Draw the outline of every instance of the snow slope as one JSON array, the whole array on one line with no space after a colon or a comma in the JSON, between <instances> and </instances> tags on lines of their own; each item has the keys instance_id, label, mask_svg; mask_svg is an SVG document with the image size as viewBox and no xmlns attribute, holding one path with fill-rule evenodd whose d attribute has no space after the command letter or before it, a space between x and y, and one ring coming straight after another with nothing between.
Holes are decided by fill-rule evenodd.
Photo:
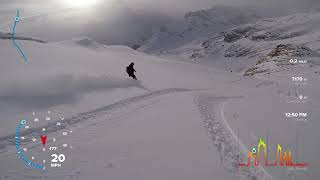
<instances>
[{"instance_id":1,"label":"snow slope","mask_svg":"<svg viewBox=\"0 0 320 180\"><path fill-rule=\"evenodd\" d=\"M0 112L1 116L0 137L0 179L138 179L184 179L254 179L268 180L273 179L290 180L286 168L269 169L260 167L240 170L237 164L240 152L248 152L261 136L265 137L268 128L272 133L272 143L281 143L288 147L295 146L296 134L292 129L299 130L298 126L303 126L303 131L298 148L299 161L307 161L311 165L307 171L295 174L297 179L310 180L319 179L317 150L320 146L317 142L319 135L316 129L319 125L317 109L320 101L316 91L319 87L319 74L310 71L309 67L298 66L295 71L311 78L314 83L305 86L304 92L308 92L312 98L312 103L306 103L304 107L313 115L308 122L299 123L291 119L284 119L281 114L291 108L299 109L296 104L284 105L283 99L289 97L295 99L302 91L287 81L291 74L286 71L275 72L258 78L236 75L209 67L151 56L122 46L104 46L87 38L53 43L40 43L32 41L19 41L30 60L26 65L8 39L0 40L0 53L2 57L0 63ZM27 168L18 157L14 148L14 130L21 116L27 115L33 111L45 111L49 109L60 112L66 116L62 129L53 128L51 124L44 125L49 131L49 136L63 130L72 130L74 135L65 140L73 145L73 151L67 154L68 159L62 169L56 169L43 173ZM133 60L136 66L138 81L130 80L123 69ZM34 152L42 151L39 146L30 147ZM320 71L315 65L312 70Z\"/></svg>"},{"instance_id":2,"label":"snow slope","mask_svg":"<svg viewBox=\"0 0 320 180\"><path fill-rule=\"evenodd\" d=\"M35 42L25 41L19 41L31 61L25 65L9 40L1 40L1 54L5 54L5 58L1 62L1 83L5 89L1 88L1 118L2 116L0 141L1 147L1 179L33 179L43 177L47 179L86 179L90 178L99 179L111 178L116 179L183 179L200 177L204 179L210 179L215 173L229 180L233 175L225 172L219 162L219 155L211 148L205 132L197 116L197 111L193 108L191 92L209 88L210 85L193 77L185 78L184 70L193 71L193 66L183 63L172 63L158 58L135 52L129 48L119 46L107 47L102 46L103 50L97 51L81 44L70 42L39 44ZM75 152L67 155L70 159L63 169L43 174L25 167L18 158L12 144L12 134L20 115L47 109L53 109L66 115L66 124L62 125L66 129L71 129L78 134L71 139ZM133 60L137 63L138 77L144 80L137 81L127 78L123 68ZM207 75L211 69L199 67L196 73ZM51 135L61 130L53 129L50 124L46 126ZM178 109L168 107L177 107L182 103L187 105ZM99 152L103 154L105 159L98 156ZM163 112L167 112L167 117L163 116ZM10 76L10 80L4 78ZM198 155L193 154L198 151Z\"/></svg>"}]
</instances>

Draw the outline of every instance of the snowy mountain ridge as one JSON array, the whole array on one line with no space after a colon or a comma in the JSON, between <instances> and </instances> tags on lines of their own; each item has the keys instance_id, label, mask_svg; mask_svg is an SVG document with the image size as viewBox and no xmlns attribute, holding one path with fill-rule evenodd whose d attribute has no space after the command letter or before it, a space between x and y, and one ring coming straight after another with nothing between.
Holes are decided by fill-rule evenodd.
<instances>
[{"instance_id":1,"label":"snowy mountain ridge","mask_svg":"<svg viewBox=\"0 0 320 180\"><path fill-rule=\"evenodd\" d=\"M29 37L17 35L16 34L15 39L20 40L28 41L32 41L40 43L45 43L47 42L40 39ZM12 39L12 33L4 32L5 31L0 31L0 39Z\"/></svg>"},{"instance_id":2,"label":"snowy mountain ridge","mask_svg":"<svg viewBox=\"0 0 320 180\"><path fill-rule=\"evenodd\" d=\"M139 49L146 52L158 54L165 51L169 51L180 47L187 43L204 38L208 37L232 27L243 24L251 22L255 22L264 17L271 17L266 13L262 13L260 9L256 9L255 7L249 7L241 9L236 7L222 6L217 6L207 10L202 10L186 13L182 22L175 22L162 26L158 31L154 33L153 37L146 41Z\"/></svg>"},{"instance_id":3,"label":"snowy mountain ridge","mask_svg":"<svg viewBox=\"0 0 320 180\"><path fill-rule=\"evenodd\" d=\"M247 70L258 69L254 66L264 61L272 51L276 50L279 45L287 44L291 52L280 60L294 58L298 55L300 58L319 57L320 45L320 12L304 13L298 13L286 16L273 18L261 18L263 15L258 16L251 12L244 13L240 12L236 12L223 14L224 9L217 10L211 9L186 14L188 25L190 30L178 39L177 36L171 35L167 32L156 35L153 39L143 46L140 50L149 53L166 56L172 56L179 57L188 61L210 65L226 70L241 73L248 75ZM279 71L277 63L270 69L259 70L256 72L266 72ZM217 15L220 10L223 15L221 19ZM214 24L219 26L215 28ZM248 21L243 21L243 18ZM312 60L317 62L317 59Z\"/></svg>"}]
</instances>

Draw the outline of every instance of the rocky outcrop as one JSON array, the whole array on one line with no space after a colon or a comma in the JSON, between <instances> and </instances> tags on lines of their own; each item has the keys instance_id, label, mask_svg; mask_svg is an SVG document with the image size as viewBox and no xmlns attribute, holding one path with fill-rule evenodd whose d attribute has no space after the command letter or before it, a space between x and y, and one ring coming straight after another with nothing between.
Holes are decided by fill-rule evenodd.
<instances>
[{"instance_id":1,"label":"rocky outcrop","mask_svg":"<svg viewBox=\"0 0 320 180\"><path fill-rule=\"evenodd\" d=\"M249 68L244 74L246 76L252 76L258 74L264 73L277 72L285 70L289 70L289 66L293 66L297 64L293 64L288 60L295 58L299 59L304 58L316 58L320 57L320 54L306 46L302 45L292 44L279 44L265 57L259 60L254 67Z\"/></svg>"}]
</instances>

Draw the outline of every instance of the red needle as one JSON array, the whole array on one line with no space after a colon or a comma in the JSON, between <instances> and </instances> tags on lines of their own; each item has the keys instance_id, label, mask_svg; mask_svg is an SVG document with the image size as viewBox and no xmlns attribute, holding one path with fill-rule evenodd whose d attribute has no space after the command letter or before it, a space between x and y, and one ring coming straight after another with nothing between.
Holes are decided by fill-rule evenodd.
<instances>
[{"instance_id":1,"label":"red needle","mask_svg":"<svg viewBox=\"0 0 320 180\"><path fill-rule=\"evenodd\" d=\"M46 144L47 136L48 135L41 135L40 137L43 145L45 145Z\"/></svg>"}]
</instances>

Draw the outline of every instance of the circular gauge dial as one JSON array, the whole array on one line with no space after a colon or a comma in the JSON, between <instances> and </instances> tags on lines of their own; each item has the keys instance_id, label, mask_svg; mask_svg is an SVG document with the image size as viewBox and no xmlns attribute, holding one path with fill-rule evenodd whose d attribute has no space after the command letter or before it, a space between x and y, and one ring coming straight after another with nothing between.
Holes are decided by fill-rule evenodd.
<instances>
[{"instance_id":1,"label":"circular gauge dial","mask_svg":"<svg viewBox=\"0 0 320 180\"><path fill-rule=\"evenodd\" d=\"M44 170L50 168L58 168L62 167L67 158L66 155L66 151L73 148L71 144L64 141L73 133L72 130L65 130L67 129L64 121L64 117L58 113L50 111L39 113L33 112L31 116L27 118L21 119L16 129L16 134L15 139L16 147L18 154L23 162L28 166L33 168L40 169Z\"/></svg>"}]
</instances>

